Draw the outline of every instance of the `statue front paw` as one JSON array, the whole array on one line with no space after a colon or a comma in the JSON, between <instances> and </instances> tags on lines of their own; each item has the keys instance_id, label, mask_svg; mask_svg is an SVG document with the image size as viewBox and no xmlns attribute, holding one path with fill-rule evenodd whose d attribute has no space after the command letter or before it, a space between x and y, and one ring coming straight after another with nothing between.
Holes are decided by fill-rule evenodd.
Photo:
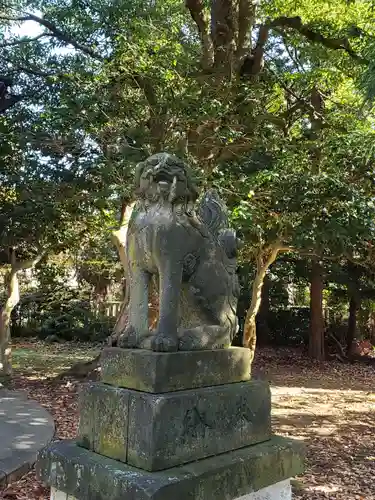
<instances>
[{"instance_id":1,"label":"statue front paw","mask_svg":"<svg viewBox=\"0 0 375 500\"><path fill-rule=\"evenodd\" d=\"M153 336L151 343L152 351L163 352L174 352L178 350L178 338L173 337L158 333Z\"/></svg>"}]
</instances>

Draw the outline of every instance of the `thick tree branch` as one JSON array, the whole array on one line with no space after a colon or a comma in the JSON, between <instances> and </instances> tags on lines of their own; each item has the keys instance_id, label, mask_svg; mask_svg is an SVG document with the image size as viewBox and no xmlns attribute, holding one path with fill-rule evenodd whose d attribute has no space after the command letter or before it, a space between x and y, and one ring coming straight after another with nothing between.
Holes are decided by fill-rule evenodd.
<instances>
[{"instance_id":1,"label":"thick tree branch","mask_svg":"<svg viewBox=\"0 0 375 500\"><path fill-rule=\"evenodd\" d=\"M14 73L21 72L35 76L41 77L45 78L57 75L53 73L47 73L36 68L32 66L27 67L19 64L15 65L13 61L10 59L3 56L2 55L2 60L8 63L11 67L8 71L9 71L9 73L13 75Z\"/></svg>"},{"instance_id":2,"label":"thick tree branch","mask_svg":"<svg viewBox=\"0 0 375 500\"><path fill-rule=\"evenodd\" d=\"M16 262L15 267L16 271L22 270L31 269L35 267L42 259L47 253L47 251L42 251L38 256L33 259L30 259Z\"/></svg>"},{"instance_id":3,"label":"thick tree branch","mask_svg":"<svg viewBox=\"0 0 375 500\"><path fill-rule=\"evenodd\" d=\"M28 13L23 16L5 16L1 15L0 18L2 20L24 22L29 21L33 21L48 29L51 33L51 35L68 44L88 55L96 59L103 60L103 57L98 53L92 49L78 42L68 34L60 29L55 25L51 22L43 18L41 18L33 14Z\"/></svg>"},{"instance_id":4,"label":"thick tree branch","mask_svg":"<svg viewBox=\"0 0 375 500\"><path fill-rule=\"evenodd\" d=\"M149 106L150 116L148 123L153 146L156 152L162 144L166 130L166 120L167 108L159 104L155 89L148 79L138 75L133 75L132 77L137 86L142 89Z\"/></svg>"},{"instance_id":5,"label":"thick tree branch","mask_svg":"<svg viewBox=\"0 0 375 500\"><path fill-rule=\"evenodd\" d=\"M364 63L369 63L365 59L360 56L353 50L347 37L337 38L332 38L326 37L319 33L313 30L307 25L303 25L301 18L297 16L298 17L280 17L266 24L271 28L291 28L297 31L312 43L318 43L328 48L335 50L343 50L348 53L348 55L359 62Z\"/></svg>"},{"instance_id":6,"label":"thick tree branch","mask_svg":"<svg viewBox=\"0 0 375 500\"><path fill-rule=\"evenodd\" d=\"M148 79L143 77L139 75L133 75L133 79L137 86L142 90L143 90L145 96L148 103L151 107L155 107L157 104L157 99L154 87L153 86Z\"/></svg>"},{"instance_id":7,"label":"thick tree branch","mask_svg":"<svg viewBox=\"0 0 375 500\"><path fill-rule=\"evenodd\" d=\"M310 42L322 45L333 50L341 50L347 53L354 60L362 64L368 64L367 60L356 53L351 46L348 37L336 38L327 37L313 30L307 25L303 24L300 17L280 17L273 20L269 20L260 26L257 43L250 56L246 57L240 72L241 75L257 76L262 70L264 63L264 50L269 37L270 30L275 29L279 31L283 34L283 29L292 29L298 32Z\"/></svg>"},{"instance_id":8,"label":"thick tree branch","mask_svg":"<svg viewBox=\"0 0 375 500\"><path fill-rule=\"evenodd\" d=\"M234 52L235 30L234 14L235 12L233 0L211 0L211 36L214 48L214 65L217 67L225 66L231 69L232 65Z\"/></svg>"},{"instance_id":9,"label":"thick tree branch","mask_svg":"<svg viewBox=\"0 0 375 500\"><path fill-rule=\"evenodd\" d=\"M189 11L191 16L195 23L196 23L201 41L202 51L202 58L201 63L204 70L211 68L213 64L214 56L213 44L209 28L209 24L205 10L204 4L203 0L185 0L185 5Z\"/></svg>"},{"instance_id":10,"label":"thick tree branch","mask_svg":"<svg viewBox=\"0 0 375 500\"><path fill-rule=\"evenodd\" d=\"M238 34L237 38L236 61L241 62L245 55L248 54L251 49L251 31L255 21L256 7L256 2L253 0L239 0L238 9Z\"/></svg>"}]
</instances>

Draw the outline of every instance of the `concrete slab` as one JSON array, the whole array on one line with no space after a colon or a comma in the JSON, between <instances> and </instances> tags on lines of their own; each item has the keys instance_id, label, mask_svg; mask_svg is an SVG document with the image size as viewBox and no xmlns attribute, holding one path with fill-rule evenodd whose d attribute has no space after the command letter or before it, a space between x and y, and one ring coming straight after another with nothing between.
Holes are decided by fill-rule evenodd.
<instances>
[{"instance_id":1,"label":"concrete slab","mask_svg":"<svg viewBox=\"0 0 375 500\"><path fill-rule=\"evenodd\" d=\"M27 472L35 464L38 452L50 442L54 434L54 421L48 412L36 402L28 399L25 394L0 388L0 487L18 479Z\"/></svg>"}]
</instances>

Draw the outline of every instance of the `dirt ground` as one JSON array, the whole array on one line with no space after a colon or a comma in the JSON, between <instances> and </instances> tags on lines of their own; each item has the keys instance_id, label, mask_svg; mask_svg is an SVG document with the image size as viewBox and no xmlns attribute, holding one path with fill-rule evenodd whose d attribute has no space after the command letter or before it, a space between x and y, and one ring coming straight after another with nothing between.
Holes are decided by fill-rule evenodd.
<instances>
[{"instance_id":1,"label":"dirt ground","mask_svg":"<svg viewBox=\"0 0 375 500\"><path fill-rule=\"evenodd\" d=\"M299 350L286 350L259 349L255 365L256 375L266 378L271 382L273 428L276 433L305 441L307 449L307 467L305 475L294 480L295 498L314 500L333 499L342 500L363 499L370 500L375 499L375 372L373 367L335 362L318 364L307 360Z\"/></svg>"},{"instance_id":2,"label":"dirt ground","mask_svg":"<svg viewBox=\"0 0 375 500\"><path fill-rule=\"evenodd\" d=\"M299 350L283 349L258 349L254 366L254 376L270 380L273 400L273 428L275 433L303 440L307 448L307 466L305 475L293 479L295 499L324 500L375 500L375 372L373 367L335 362L317 364L307 360ZM14 386L17 390L25 390L30 397L36 399L51 412L56 422L56 439L71 438L75 436L77 420L77 389L80 381L70 379L53 383L47 379L76 362L93 358L97 352L97 347L86 345L48 345L40 343L20 342L16 345L14 356L15 373ZM48 490L36 480L33 470L19 481L0 492L0 498L6 500L49 500Z\"/></svg>"}]
</instances>

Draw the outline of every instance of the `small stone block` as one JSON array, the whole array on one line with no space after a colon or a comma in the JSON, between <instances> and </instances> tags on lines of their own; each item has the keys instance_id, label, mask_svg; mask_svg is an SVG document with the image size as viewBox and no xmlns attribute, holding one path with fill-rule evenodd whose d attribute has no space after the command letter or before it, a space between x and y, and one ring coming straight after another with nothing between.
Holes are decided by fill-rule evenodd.
<instances>
[{"instance_id":1,"label":"small stone block","mask_svg":"<svg viewBox=\"0 0 375 500\"><path fill-rule=\"evenodd\" d=\"M240 497L234 500L292 500L292 491L291 487L290 480L286 480L278 483L254 492L248 494Z\"/></svg>"},{"instance_id":2,"label":"small stone block","mask_svg":"<svg viewBox=\"0 0 375 500\"><path fill-rule=\"evenodd\" d=\"M51 489L51 493L50 500L78 500L73 497L74 496L69 495L52 487Z\"/></svg>"},{"instance_id":3,"label":"small stone block","mask_svg":"<svg viewBox=\"0 0 375 500\"><path fill-rule=\"evenodd\" d=\"M121 461L126 462L127 456L128 423L129 391L123 390L97 383L89 383L82 386L79 396L79 413L80 417L78 431L79 441L80 445L91 450Z\"/></svg>"},{"instance_id":4,"label":"small stone block","mask_svg":"<svg viewBox=\"0 0 375 500\"><path fill-rule=\"evenodd\" d=\"M250 379L251 354L249 349L241 347L231 347L227 349L222 349L202 351L182 351L170 353L155 352L143 349L123 349L116 347L111 347L103 350L100 361L101 365L101 380L107 384L147 392L158 393L176 391L245 381Z\"/></svg>"},{"instance_id":5,"label":"small stone block","mask_svg":"<svg viewBox=\"0 0 375 500\"><path fill-rule=\"evenodd\" d=\"M51 493L50 500L68 500L68 495L65 493L56 489L57 488L52 487L51 489Z\"/></svg>"},{"instance_id":6,"label":"small stone block","mask_svg":"<svg viewBox=\"0 0 375 500\"><path fill-rule=\"evenodd\" d=\"M73 442L66 441L53 443L40 453L37 465L37 475L43 482L80 500L123 500L128 498L134 500L222 500L235 499L278 483L303 472L304 466L303 447L300 442L275 436L271 440L193 463L159 472L147 472L107 458L80 447Z\"/></svg>"}]
</instances>

